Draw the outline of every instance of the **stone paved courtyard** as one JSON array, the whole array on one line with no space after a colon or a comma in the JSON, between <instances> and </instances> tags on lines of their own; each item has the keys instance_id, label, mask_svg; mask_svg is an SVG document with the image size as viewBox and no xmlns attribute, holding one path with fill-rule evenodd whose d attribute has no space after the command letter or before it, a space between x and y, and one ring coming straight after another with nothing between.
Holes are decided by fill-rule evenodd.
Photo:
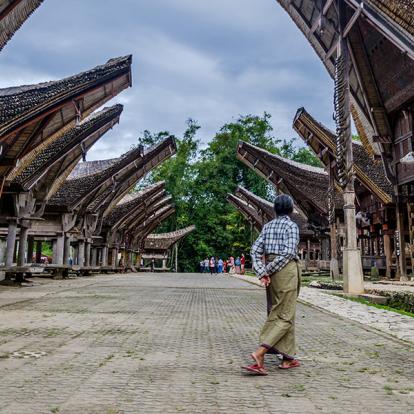
<instances>
[{"instance_id":1,"label":"stone paved courtyard","mask_svg":"<svg viewBox=\"0 0 414 414\"><path fill-rule=\"evenodd\" d=\"M256 344L258 331L265 317L263 289L236 279L192 274L132 274L101 276L63 281L42 281L33 287L20 289L0 288L0 413L89 413L104 414L127 413L315 413L406 413L414 411L414 352L410 345L353 322L301 304L298 308L297 326L300 357L303 363L303 368L284 372L277 369L276 359L272 357L268 377L251 377L241 372L240 365L249 361L248 356Z\"/></svg>"}]
</instances>

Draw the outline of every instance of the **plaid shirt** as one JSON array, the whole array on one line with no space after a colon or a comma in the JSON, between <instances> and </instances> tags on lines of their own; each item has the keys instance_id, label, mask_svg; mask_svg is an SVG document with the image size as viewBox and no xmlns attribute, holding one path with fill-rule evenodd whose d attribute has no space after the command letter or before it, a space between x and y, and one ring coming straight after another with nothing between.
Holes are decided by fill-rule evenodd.
<instances>
[{"instance_id":1,"label":"plaid shirt","mask_svg":"<svg viewBox=\"0 0 414 414\"><path fill-rule=\"evenodd\" d=\"M299 230L297 224L292 221L288 216L281 216L265 224L260 235L253 245L251 250L251 254L254 270L259 279L266 275L270 275L280 270L284 267L292 260L298 258L297 254L297 250L299 242ZM276 258L271 262L265 265L261 259L267 255L276 255Z\"/></svg>"}]
</instances>

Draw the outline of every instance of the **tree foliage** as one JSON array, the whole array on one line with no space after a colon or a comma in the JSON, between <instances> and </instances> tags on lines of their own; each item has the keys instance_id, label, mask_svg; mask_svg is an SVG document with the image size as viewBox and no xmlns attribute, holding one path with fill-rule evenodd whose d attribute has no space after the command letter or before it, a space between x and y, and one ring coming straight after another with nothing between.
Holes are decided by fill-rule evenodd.
<instances>
[{"instance_id":1,"label":"tree foliage","mask_svg":"<svg viewBox=\"0 0 414 414\"><path fill-rule=\"evenodd\" d=\"M170 231L190 225L195 223L197 229L181 242L179 248L179 263L181 271L194 271L200 260L212 255L224 258L249 252L252 240L256 235L247 221L226 200L228 193L233 193L239 184L260 196L269 199L273 196L273 188L263 179L236 158L236 151L239 141L245 141L282 156L312 165L320 165L318 160L306 149L297 147L294 140L280 140L273 137L269 114L265 113L261 116L248 115L239 117L236 121L225 124L203 150L199 149L200 144L196 137L199 126L195 121L190 119L187 123L187 127L182 137L177 138L177 154L157 168L150 176L147 182L165 181L167 191L172 195L176 208L176 215L167 220L158 228L159 232ZM154 145L169 135L166 131L155 134L146 131L139 144Z\"/></svg>"}]
</instances>

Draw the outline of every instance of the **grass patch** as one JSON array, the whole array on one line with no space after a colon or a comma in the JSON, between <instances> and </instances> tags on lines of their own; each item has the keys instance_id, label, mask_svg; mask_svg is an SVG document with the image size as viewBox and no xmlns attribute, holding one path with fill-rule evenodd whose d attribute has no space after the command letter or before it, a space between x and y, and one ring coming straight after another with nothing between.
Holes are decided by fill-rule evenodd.
<instances>
[{"instance_id":1,"label":"grass patch","mask_svg":"<svg viewBox=\"0 0 414 414\"><path fill-rule=\"evenodd\" d=\"M412 317L414 318L414 313L409 312L399 309L391 307L387 305L384 305L372 303L365 299L363 298L346 296L334 294L333 295L349 300L359 303L367 305L375 308L389 311L397 313L401 315Z\"/></svg>"}]
</instances>

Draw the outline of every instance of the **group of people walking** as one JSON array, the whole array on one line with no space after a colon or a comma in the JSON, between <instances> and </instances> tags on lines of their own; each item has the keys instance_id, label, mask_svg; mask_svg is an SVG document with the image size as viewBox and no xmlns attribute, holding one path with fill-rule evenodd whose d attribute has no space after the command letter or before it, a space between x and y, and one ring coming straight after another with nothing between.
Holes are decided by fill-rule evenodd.
<instances>
[{"instance_id":1,"label":"group of people walking","mask_svg":"<svg viewBox=\"0 0 414 414\"><path fill-rule=\"evenodd\" d=\"M203 273L218 274L227 273L244 274L245 270L245 256L243 253L240 257L236 257L230 256L230 258L224 260L221 258L214 257L206 258L200 262L200 272Z\"/></svg>"}]
</instances>

